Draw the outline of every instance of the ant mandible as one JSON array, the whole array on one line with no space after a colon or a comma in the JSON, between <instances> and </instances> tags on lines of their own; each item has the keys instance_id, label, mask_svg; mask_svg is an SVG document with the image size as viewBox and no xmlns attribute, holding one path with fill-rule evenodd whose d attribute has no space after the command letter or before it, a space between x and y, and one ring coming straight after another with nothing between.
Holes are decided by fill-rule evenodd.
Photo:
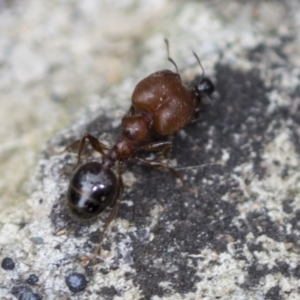
<instances>
[{"instance_id":1,"label":"ant mandible","mask_svg":"<svg viewBox=\"0 0 300 300\"><path fill-rule=\"evenodd\" d=\"M139 82L134 89L132 96L132 103L129 115L123 118L121 126L122 130L121 135L115 145L110 148L88 133L84 134L79 142L77 166L79 165L82 152L88 141L93 149L102 155L102 162L95 161L84 163L76 169L70 181L67 194L67 203L70 211L77 217L88 220L97 217L108 205L113 207L106 221L97 246L94 252L94 259L99 253L104 235L109 225L116 215L120 204L124 187L122 177L124 166L128 159L134 159L149 166L160 167L169 171L184 184L182 178L178 172L167 164L161 162L161 158L165 156L172 148L172 143L162 141L149 143L150 134L153 129L160 135L168 135L173 134L195 118L197 114L203 107L214 90L214 86L210 79L204 77L204 70L197 55L193 52L202 70L201 78L187 86L181 80L176 63L170 56L168 40L165 39L168 59L175 67L176 73L169 70L163 70L153 73ZM158 158L150 160L138 157L138 151L161 151ZM117 163L117 175L111 170Z\"/></svg>"}]
</instances>

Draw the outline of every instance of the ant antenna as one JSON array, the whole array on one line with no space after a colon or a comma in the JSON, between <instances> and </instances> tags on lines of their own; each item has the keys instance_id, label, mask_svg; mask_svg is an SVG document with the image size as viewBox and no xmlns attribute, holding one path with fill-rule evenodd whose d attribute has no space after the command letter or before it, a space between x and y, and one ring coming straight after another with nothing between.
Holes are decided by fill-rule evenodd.
<instances>
[{"instance_id":1,"label":"ant antenna","mask_svg":"<svg viewBox=\"0 0 300 300\"><path fill-rule=\"evenodd\" d=\"M205 75L205 71L197 54L193 51L192 51L194 55L197 60L197 61L200 66L202 70L202 76L201 74L202 79L203 79Z\"/></svg>"},{"instance_id":2,"label":"ant antenna","mask_svg":"<svg viewBox=\"0 0 300 300\"><path fill-rule=\"evenodd\" d=\"M168 39L165 38L164 40L166 44L166 45L168 60L175 66L176 70L177 75L178 73L178 68L175 62L170 56L169 47L169 43Z\"/></svg>"}]
</instances>

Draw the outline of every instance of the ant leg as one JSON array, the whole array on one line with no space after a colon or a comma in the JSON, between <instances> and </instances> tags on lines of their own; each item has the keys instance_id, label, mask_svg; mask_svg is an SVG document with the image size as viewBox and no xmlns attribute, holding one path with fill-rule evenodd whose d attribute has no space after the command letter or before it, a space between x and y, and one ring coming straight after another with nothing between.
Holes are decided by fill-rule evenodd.
<instances>
[{"instance_id":1,"label":"ant leg","mask_svg":"<svg viewBox=\"0 0 300 300\"><path fill-rule=\"evenodd\" d=\"M121 168L119 164L118 169L118 187L116 199L113 207L110 213L105 222L105 224L100 236L98 244L95 249L93 255L93 259L91 260L95 263L97 255L99 255L101 248L102 242L106 232L109 227L109 226L114 219L117 214L121 201L124 188L122 177L122 166Z\"/></svg>"},{"instance_id":2,"label":"ant leg","mask_svg":"<svg viewBox=\"0 0 300 300\"><path fill-rule=\"evenodd\" d=\"M67 146L61 151L56 151L52 148L49 149L50 153L54 155L59 155L72 148L78 148L78 157L77 162L75 166L69 169L61 170L60 173L63 174L68 174L73 172L75 168L79 165L83 150L84 150L86 143L86 139L90 143L93 149L99 152L103 155L105 154L103 150L110 150L110 148L104 144L100 142L97 138L93 136L88 133L85 133L82 138L73 142Z\"/></svg>"},{"instance_id":3,"label":"ant leg","mask_svg":"<svg viewBox=\"0 0 300 300\"><path fill-rule=\"evenodd\" d=\"M102 155L106 155L105 154L104 150L110 150L110 148L104 144L100 142L97 138L92 135L88 133L85 133L79 142L78 157L77 163L76 165L78 166L80 162L81 156L82 153L85 147L87 139L91 145L94 150L98 152ZM75 144L77 142L76 140Z\"/></svg>"},{"instance_id":4,"label":"ant leg","mask_svg":"<svg viewBox=\"0 0 300 300\"><path fill-rule=\"evenodd\" d=\"M188 191L196 195L198 194L197 190L192 188L188 186L182 177L179 172L178 172L172 167L167 164L160 162L156 160L151 160L143 159L138 157L134 157L135 159L148 166L166 169L171 172L171 173L175 178L179 179L183 187L184 188Z\"/></svg>"},{"instance_id":5,"label":"ant leg","mask_svg":"<svg viewBox=\"0 0 300 300\"><path fill-rule=\"evenodd\" d=\"M147 144L139 148L138 150L155 152L161 149L158 154L159 154L157 161L160 161L167 156L170 152L172 148L172 143L168 141L163 141L165 142L155 142Z\"/></svg>"},{"instance_id":6,"label":"ant leg","mask_svg":"<svg viewBox=\"0 0 300 300\"><path fill-rule=\"evenodd\" d=\"M48 149L52 155L60 155L65 152L73 148L79 148L78 153L78 158L77 162L75 166L71 168L61 170L60 173L63 174L68 174L73 172L74 170L79 164L82 152L84 150L85 144L85 140L87 137L95 150L96 150L100 148L101 146L102 153L98 150L101 154L104 153L103 150L108 150L109 148L100 142L94 137L86 133L82 138L73 142L60 151L57 151L52 148ZM99 145L97 146L97 142ZM94 148L96 147L98 148L96 149Z\"/></svg>"},{"instance_id":7,"label":"ant leg","mask_svg":"<svg viewBox=\"0 0 300 300\"><path fill-rule=\"evenodd\" d=\"M201 100L201 104L200 102L194 113L193 120L192 118L191 122L195 122L201 119L201 115L200 113L208 107L210 107L212 105L212 101L211 100L207 95L203 94Z\"/></svg>"},{"instance_id":8,"label":"ant leg","mask_svg":"<svg viewBox=\"0 0 300 300\"><path fill-rule=\"evenodd\" d=\"M77 140L73 142L64 148L64 149L60 151L56 151L53 147L50 147L48 150L50 151L51 155L60 155L65 152L69 150L70 149L74 148L78 148L80 141L81 140Z\"/></svg>"},{"instance_id":9,"label":"ant leg","mask_svg":"<svg viewBox=\"0 0 300 300\"><path fill-rule=\"evenodd\" d=\"M202 101L201 105L203 108L208 107L212 105L212 100L205 94L203 94L203 98L200 100L202 100L201 103Z\"/></svg>"},{"instance_id":10,"label":"ant leg","mask_svg":"<svg viewBox=\"0 0 300 300\"><path fill-rule=\"evenodd\" d=\"M58 155L59 155L73 148L79 148L78 153L81 157L81 154L84 149L86 143L86 139L89 141L94 150L98 151L99 152L103 155L104 153L105 155L104 150L110 150L110 148L104 144L100 142L97 138L87 133L85 133L82 138L77 140L73 142L67 146L61 151L55 151L55 150L51 148L50 150L51 154Z\"/></svg>"}]
</instances>

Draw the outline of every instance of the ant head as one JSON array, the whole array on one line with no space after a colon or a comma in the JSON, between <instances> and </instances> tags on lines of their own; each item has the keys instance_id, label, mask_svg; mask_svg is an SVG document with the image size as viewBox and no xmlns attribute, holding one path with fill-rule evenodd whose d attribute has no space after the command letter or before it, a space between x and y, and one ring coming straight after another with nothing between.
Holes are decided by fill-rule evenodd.
<instances>
[{"instance_id":1,"label":"ant head","mask_svg":"<svg viewBox=\"0 0 300 300\"><path fill-rule=\"evenodd\" d=\"M195 82L194 85L194 89L196 96L200 97L206 95L204 96L209 96L213 93L215 89L214 85L210 79L208 78L203 78L200 80Z\"/></svg>"},{"instance_id":2,"label":"ant head","mask_svg":"<svg viewBox=\"0 0 300 300\"><path fill-rule=\"evenodd\" d=\"M214 92L215 88L211 80L210 79L205 77L205 72L200 60L195 52L193 52L194 55L197 60L198 63L202 70L202 74L200 78L196 78L196 79L192 85L192 89L194 93L194 95L199 102L199 106L201 104L205 104L205 103L208 98L208 103L210 103L209 96Z\"/></svg>"},{"instance_id":3,"label":"ant head","mask_svg":"<svg viewBox=\"0 0 300 300\"><path fill-rule=\"evenodd\" d=\"M203 107L211 104L211 100L209 99L210 95L214 92L215 88L214 85L210 79L202 76L199 79L199 77L194 80L190 87L192 92L198 108L197 110L201 110Z\"/></svg>"}]
</instances>

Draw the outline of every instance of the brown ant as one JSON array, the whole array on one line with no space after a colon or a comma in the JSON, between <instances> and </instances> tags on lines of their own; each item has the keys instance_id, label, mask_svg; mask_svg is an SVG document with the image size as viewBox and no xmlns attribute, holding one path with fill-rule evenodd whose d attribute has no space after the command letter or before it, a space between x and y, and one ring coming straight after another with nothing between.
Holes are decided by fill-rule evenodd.
<instances>
[{"instance_id":1,"label":"brown ant","mask_svg":"<svg viewBox=\"0 0 300 300\"><path fill-rule=\"evenodd\" d=\"M108 205L113 207L107 219L94 254L94 258L99 253L104 235L109 225L116 215L120 204L123 191L122 171L128 159L134 159L149 166L158 167L168 170L183 183L182 178L178 172L168 165L161 162L161 158L165 156L172 148L172 143L163 141L149 143L150 134L153 129L160 135L168 135L173 134L195 118L196 113L201 110L214 90L214 86L210 79L204 77L204 70L197 55L193 53L202 69L203 73L200 79L187 86L181 80L176 63L170 58L168 41L165 39L168 59L176 68L176 73L169 70L161 70L150 75L139 82L134 89L132 96L132 105L128 116L123 118L121 126L122 130L120 138L112 148L107 147L95 137L86 132L79 142L78 158L77 165L78 165L87 140L93 148L102 155L102 162L95 161L84 163L76 169L70 181L67 194L67 203L71 212L81 219L92 219L99 215ZM150 160L137 157L140 150L147 151L160 151L160 157ZM117 164L117 176L111 169Z\"/></svg>"}]
</instances>

